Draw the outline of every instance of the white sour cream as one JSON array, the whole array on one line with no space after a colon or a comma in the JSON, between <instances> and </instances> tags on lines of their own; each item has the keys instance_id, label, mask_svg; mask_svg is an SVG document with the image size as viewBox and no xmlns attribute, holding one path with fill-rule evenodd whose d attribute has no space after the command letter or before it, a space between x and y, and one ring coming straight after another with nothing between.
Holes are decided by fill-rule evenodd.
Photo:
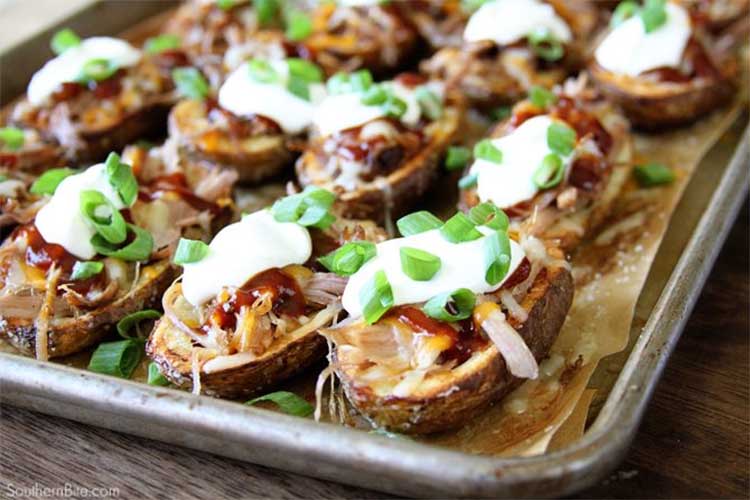
<instances>
[{"instance_id":1,"label":"white sour cream","mask_svg":"<svg viewBox=\"0 0 750 500\"><path fill-rule=\"evenodd\" d=\"M311 123L316 103L322 100L325 94L325 87L321 84L310 84L310 102L293 94L286 89L286 80L288 76L288 67L285 61L274 61L270 63L282 78L282 83L262 83L253 79L246 63L239 66L228 78L219 91L218 101L221 107L239 116L247 117L254 115L260 115L268 118L279 124L283 131L289 134L297 134L303 132Z\"/></svg>"},{"instance_id":2,"label":"white sour cream","mask_svg":"<svg viewBox=\"0 0 750 500\"><path fill-rule=\"evenodd\" d=\"M476 160L470 170L470 174L477 174L477 194L482 202L489 201L502 208L509 207L533 197L539 191L533 180L533 176L545 157L552 152L547 143L547 133L549 126L554 122L548 115L532 117L511 133L503 137L492 140L492 144L502 152L502 162L498 164L482 159ZM571 162L572 155L562 158L566 171Z\"/></svg>"},{"instance_id":3,"label":"white sour cream","mask_svg":"<svg viewBox=\"0 0 750 500\"><path fill-rule=\"evenodd\" d=\"M295 223L287 222L277 222L269 210L262 210L243 217L240 221L227 226L218 233L210 244L208 254L198 262L184 265L182 284L183 295L191 304L198 306L214 298L226 287L240 287L257 274L272 268L304 263L310 258L312 251L312 242L307 229Z\"/></svg>"},{"instance_id":4,"label":"white sour cream","mask_svg":"<svg viewBox=\"0 0 750 500\"><path fill-rule=\"evenodd\" d=\"M484 237L473 241L455 244L448 241L440 233L439 228L407 237L388 240L377 245L377 254L350 277L342 298L343 307L354 318L362 316L361 291L369 283L376 272L383 270L390 284L394 298L394 305L416 304L424 302L439 294L453 291L459 288L467 288L478 294L490 292L499 288L506 279L511 276L525 256L524 252L520 245L511 240L511 261L508 273L501 283L490 286L485 280ZM441 258L441 268L430 281L415 281L403 273L400 258L400 250L404 247L414 247L431 253ZM480 225L477 229L486 235L495 231Z\"/></svg>"},{"instance_id":5,"label":"white sour cream","mask_svg":"<svg viewBox=\"0 0 750 500\"><path fill-rule=\"evenodd\" d=\"M40 209L36 216L35 225L46 242L60 245L67 251L78 258L84 260L89 260L95 256L96 252L90 241L96 232L89 224L81 213L80 206L80 193L85 190L93 190L98 191L106 197L117 210L125 208L119 195L110 183L104 164L97 164L80 173L65 178L58 186L50 201Z\"/></svg>"},{"instance_id":6,"label":"white sour cream","mask_svg":"<svg viewBox=\"0 0 750 500\"><path fill-rule=\"evenodd\" d=\"M468 42L475 42L489 40L499 45L508 45L516 42L524 38L530 33L536 30L545 28L559 40L563 42L569 42L572 38L572 33L567 23L559 16L551 5L538 0L494 0L483 4L470 18L464 31L464 40Z\"/></svg>"},{"instance_id":7,"label":"white sour cream","mask_svg":"<svg viewBox=\"0 0 750 500\"><path fill-rule=\"evenodd\" d=\"M49 61L38 71L34 74L27 89L27 97L30 103L37 106L42 105L64 83L74 82L80 78L85 64L94 59L105 59L112 62L119 68L131 67L137 64L141 58L141 52L123 40L107 37L92 37L82 41L80 45L71 48Z\"/></svg>"},{"instance_id":8,"label":"white sour cream","mask_svg":"<svg viewBox=\"0 0 750 500\"><path fill-rule=\"evenodd\" d=\"M650 33L646 33L641 17L637 15L626 20L612 30L595 51L595 59L602 68L613 73L632 76L636 76L647 71L663 67L679 67L692 31L690 17L685 9L673 3L666 4L667 22Z\"/></svg>"}]
</instances>

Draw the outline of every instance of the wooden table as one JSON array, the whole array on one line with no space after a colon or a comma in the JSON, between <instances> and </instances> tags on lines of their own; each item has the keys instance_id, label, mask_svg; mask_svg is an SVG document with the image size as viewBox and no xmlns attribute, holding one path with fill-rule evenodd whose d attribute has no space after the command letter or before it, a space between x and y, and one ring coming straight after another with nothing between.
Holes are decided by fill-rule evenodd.
<instances>
[{"instance_id":1,"label":"wooden table","mask_svg":"<svg viewBox=\"0 0 750 500\"><path fill-rule=\"evenodd\" d=\"M748 340L750 291L748 265L749 218L747 205L738 219L659 386L627 460L607 479L579 496L587 498L664 498L747 497L750 490L750 404L748 400L750 355ZM9 492L6 485L17 487L62 487L67 483L84 487L118 488L122 498L165 496L169 498L239 498L260 497L283 498L382 498L382 494L308 478L49 417L5 406L0 409L0 497Z\"/></svg>"}]
</instances>

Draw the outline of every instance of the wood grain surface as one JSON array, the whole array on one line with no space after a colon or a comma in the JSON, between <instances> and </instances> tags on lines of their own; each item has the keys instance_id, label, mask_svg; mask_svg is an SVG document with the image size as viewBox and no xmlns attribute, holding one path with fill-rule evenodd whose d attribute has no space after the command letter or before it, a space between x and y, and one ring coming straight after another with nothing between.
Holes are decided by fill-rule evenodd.
<instances>
[{"instance_id":1,"label":"wood grain surface","mask_svg":"<svg viewBox=\"0 0 750 500\"><path fill-rule=\"evenodd\" d=\"M747 498L750 492L750 421L749 382L750 353L748 344L750 291L748 265L749 218L747 205L739 217L663 377L627 459L609 478L577 496L584 498ZM75 423L0 405L0 498L19 492L18 488L78 486L88 488L116 488L121 498L385 498L383 494L317 480Z\"/></svg>"}]
</instances>

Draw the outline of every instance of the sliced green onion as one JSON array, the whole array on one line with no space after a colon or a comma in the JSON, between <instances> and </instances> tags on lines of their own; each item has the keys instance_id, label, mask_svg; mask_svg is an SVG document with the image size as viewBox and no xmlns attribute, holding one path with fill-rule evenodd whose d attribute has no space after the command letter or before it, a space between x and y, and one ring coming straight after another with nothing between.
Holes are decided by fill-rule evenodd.
<instances>
[{"instance_id":1,"label":"sliced green onion","mask_svg":"<svg viewBox=\"0 0 750 500\"><path fill-rule=\"evenodd\" d=\"M157 364L153 362L151 362L148 367L148 373L147 384L157 386L165 386L170 384L169 380L161 373Z\"/></svg>"},{"instance_id":2,"label":"sliced green onion","mask_svg":"<svg viewBox=\"0 0 750 500\"><path fill-rule=\"evenodd\" d=\"M287 12L286 19L286 29L285 34L288 39L292 41L300 41L308 37L312 33L313 29L312 21L309 15L303 11L298 9L292 9Z\"/></svg>"},{"instance_id":3,"label":"sliced green onion","mask_svg":"<svg viewBox=\"0 0 750 500\"><path fill-rule=\"evenodd\" d=\"M387 98L385 102L382 106L383 111L386 116L399 119L406 113L408 106L406 102L398 97L392 92L389 92Z\"/></svg>"},{"instance_id":4,"label":"sliced green onion","mask_svg":"<svg viewBox=\"0 0 750 500\"><path fill-rule=\"evenodd\" d=\"M71 279L75 281L80 280L85 280L98 274L104 269L104 264L99 261L76 261L73 267L71 275Z\"/></svg>"},{"instance_id":5,"label":"sliced green onion","mask_svg":"<svg viewBox=\"0 0 750 500\"><path fill-rule=\"evenodd\" d=\"M461 0L461 6L464 11L468 13L472 13L479 9L482 5L491 0Z\"/></svg>"},{"instance_id":6,"label":"sliced green onion","mask_svg":"<svg viewBox=\"0 0 750 500\"><path fill-rule=\"evenodd\" d=\"M276 221L281 222L295 222L303 226L324 229L328 227L334 222L335 218L329 211L335 200L335 195L327 190L313 186L308 186L303 192L277 200L270 209Z\"/></svg>"},{"instance_id":7,"label":"sliced green onion","mask_svg":"<svg viewBox=\"0 0 750 500\"><path fill-rule=\"evenodd\" d=\"M120 67L113 61L102 58L98 58L87 61L83 66L80 79L84 82L99 82L107 79L114 75Z\"/></svg>"},{"instance_id":8,"label":"sliced green onion","mask_svg":"<svg viewBox=\"0 0 750 500\"><path fill-rule=\"evenodd\" d=\"M539 108L544 109L558 101L557 100L557 96L552 92L540 86L533 86L530 90L529 94L529 98L533 105Z\"/></svg>"},{"instance_id":9,"label":"sliced green onion","mask_svg":"<svg viewBox=\"0 0 750 500\"><path fill-rule=\"evenodd\" d=\"M538 28L528 34L528 40L532 49L538 57L546 61L554 62L560 60L564 55L564 49L563 45L548 28Z\"/></svg>"},{"instance_id":10,"label":"sliced green onion","mask_svg":"<svg viewBox=\"0 0 750 500\"><path fill-rule=\"evenodd\" d=\"M512 110L511 106L500 106L491 110L490 115L491 118L496 121L501 121L506 119L511 116Z\"/></svg>"},{"instance_id":11,"label":"sliced green onion","mask_svg":"<svg viewBox=\"0 0 750 500\"><path fill-rule=\"evenodd\" d=\"M510 243L507 233L504 231L497 231L484 239L484 250L486 271L485 274L485 281L490 285L494 286L501 282L508 272L510 265L511 256Z\"/></svg>"},{"instance_id":12,"label":"sliced green onion","mask_svg":"<svg viewBox=\"0 0 750 500\"><path fill-rule=\"evenodd\" d=\"M548 147L554 152L564 156L568 156L573 152L576 143L577 135L575 130L563 122L556 121L549 126L547 133L547 139Z\"/></svg>"},{"instance_id":13,"label":"sliced green onion","mask_svg":"<svg viewBox=\"0 0 750 500\"><path fill-rule=\"evenodd\" d=\"M277 83L281 82L281 76L268 61L260 59L253 59L247 62L248 70L251 78L256 81L262 83Z\"/></svg>"},{"instance_id":14,"label":"sliced green onion","mask_svg":"<svg viewBox=\"0 0 750 500\"><path fill-rule=\"evenodd\" d=\"M180 37L174 34L164 34L147 39L144 45L144 50L150 54L158 54L169 50L178 49L181 45L181 41Z\"/></svg>"},{"instance_id":15,"label":"sliced green onion","mask_svg":"<svg viewBox=\"0 0 750 500\"><path fill-rule=\"evenodd\" d=\"M375 244L365 241L355 241L346 244L334 251L318 259L318 261L328 270L342 276L350 276L357 272L364 264L375 256L377 252Z\"/></svg>"},{"instance_id":16,"label":"sliced green onion","mask_svg":"<svg viewBox=\"0 0 750 500\"><path fill-rule=\"evenodd\" d=\"M472 208L469 213L469 218L475 225L484 225L496 230L507 230L509 223L508 216L500 209L491 202L484 202Z\"/></svg>"},{"instance_id":17,"label":"sliced green onion","mask_svg":"<svg viewBox=\"0 0 750 500\"><path fill-rule=\"evenodd\" d=\"M73 30L66 28L56 33L53 37L50 44L51 48L56 55L59 55L71 48L81 44L81 39Z\"/></svg>"},{"instance_id":18,"label":"sliced green onion","mask_svg":"<svg viewBox=\"0 0 750 500\"><path fill-rule=\"evenodd\" d=\"M478 173L473 173L467 175L463 177L458 181L458 185L459 189L468 189L477 185L478 181Z\"/></svg>"},{"instance_id":19,"label":"sliced green onion","mask_svg":"<svg viewBox=\"0 0 750 500\"><path fill-rule=\"evenodd\" d=\"M468 318L472 315L476 300L476 295L470 290L463 287L452 292L448 292L437 295L424 304L423 311L429 316L440 321L451 322L462 320Z\"/></svg>"},{"instance_id":20,"label":"sliced green onion","mask_svg":"<svg viewBox=\"0 0 750 500\"><path fill-rule=\"evenodd\" d=\"M646 33L651 33L666 23L667 19L666 0L645 0L643 8L640 10L640 14L644 27Z\"/></svg>"},{"instance_id":21,"label":"sliced green onion","mask_svg":"<svg viewBox=\"0 0 750 500\"><path fill-rule=\"evenodd\" d=\"M50 195L54 194L59 184L67 177L76 173L75 170L66 167L47 170L31 185L30 192L34 194L43 195L47 194Z\"/></svg>"},{"instance_id":22,"label":"sliced green onion","mask_svg":"<svg viewBox=\"0 0 750 500\"><path fill-rule=\"evenodd\" d=\"M216 0L216 5L222 10L227 11L233 8L236 4L236 0Z\"/></svg>"},{"instance_id":23,"label":"sliced green onion","mask_svg":"<svg viewBox=\"0 0 750 500\"><path fill-rule=\"evenodd\" d=\"M290 77L287 82L287 90L292 94L304 100L309 101L311 100L310 94L309 83L303 80L294 77Z\"/></svg>"},{"instance_id":24,"label":"sliced green onion","mask_svg":"<svg viewBox=\"0 0 750 500\"><path fill-rule=\"evenodd\" d=\"M293 416L304 417L311 415L314 411L314 407L309 402L293 393L286 391L277 391L249 400L244 404L251 406L261 402L270 402L276 404L282 412Z\"/></svg>"},{"instance_id":25,"label":"sliced green onion","mask_svg":"<svg viewBox=\"0 0 750 500\"><path fill-rule=\"evenodd\" d=\"M349 75L345 73L336 73L327 80L326 84L327 90L329 94L333 95L337 95L349 92L351 88L349 81Z\"/></svg>"},{"instance_id":26,"label":"sliced green onion","mask_svg":"<svg viewBox=\"0 0 750 500\"><path fill-rule=\"evenodd\" d=\"M118 193L122 201L126 206L130 206L135 202L138 192L138 183L134 175L131 166L121 162L120 156L113 152L109 154L105 162L106 172L110 183Z\"/></svg>"},{"instance_id":27,"label":"sliced green onion","mask_svg":"<svg viewBox=\"0 0 750 500\"><path fill-rule=\"evenodd\" d=\"M23 130L11 126L0 128L0 143L1 141L7 150L18 150L24 145L25 137Z\"/></svg>"},{"instance_id":28,"label":"sliced green onion","mask_svg":"<svg viewBox=\"0 0 750 500\"><path fill-rule=\"evenodd\" d=\"M448 241L452 243L458 243L472 241L482 237L482 233L476 229L475 225L463 212L457 212L454 216L447 220L440 230L442 236Z\"/></svg>"},{"instance_id":29,"label":"sliced green onion","mask_svg":"<svg viewBox=\"0 0 750 500\"><path fill-rule=\"evenodd\" d=\"M472 154L469 148L457 146L450 146L447 151L445 161L445 168L450 171L464 168L471 158Z\"/></svg>"},{"instance_id":30,"label":"sliced green onion","mask_svg":"<svg viewBox=\"0 0 750 500\"><path fill-rule=\"evenodd\" d=\"M253 0L253 5L258 21L261 26L266 26L272 23L278 16L280 9L279 0Z\"/></svg>"},{"instance_id":31,"label":"sliced green onion","mask_svg":"<svg viewBox=\"0 0 750 500\"><path fill-rule=\"evenodd\" d=\"M370 106L375 106L384 104L388 99L389 96L387 91L380 85L373 85L366 91L361 95L360 101L364 104Z\"/></svg>"},{"instance_id":32,"label":"sliced green onion","mask_svg":"<svg viewBox=\"0 0 750 500\"><path fill-rule=\"evenodd\" d=\"M382 269L374 274L372 278L362 289L359 296L360 302L362 306L363 316L367 324L373 324L379 320L394 304L394 300L392 290L385 273Z\"/></svg>"},{"instance_id":33,"label":"sliced green onion","mask_svg":"<svg viewBox=\"0 0 750 500\"><path fill-rule=\"evenodd\" d=\"M209 247L204 241L181 238L176 249L173 259L174 264L181 266L185 264L197 262L203 259L209 253Z\"/></svg>"},{"instance_id":34,"label":"sliced green onion","mask_svg":"<svg viewBox=\"0 0 750 500\"><path fill-rule=\"evenodd\" d=\"M441 259L437 256L426 251L420 249L409 247L402 247L400 250L400 259L403 272L412 279L416 281L427 281L431 280L441 267Z\"/></svg>"},{"instance_id":35,"label":"sliced green onion","mask_svg":"<svg viewBox=\"0 0 750 500\"><path fill-rule=\"evenodd\" d=\"M565 173L563 162L559 155L554 153L550 153L543 158L542 162L532 176L532 180L537 187L542 190L554 187L561 183Z\"/></svg>"},{"instance_id":36,"label":"sliced green onion","mask_svg":"<svg viewBox=\"0 0 750 500\"><path fill-rule=\"evenodd\" d=\"M79 194L80 211L89 225L93 227L98 235L109 243L114 244L119 244L125 241L127 234L127 227L126 222L122 215L101 192L93 190L83 190Z\"/></svg>"},{"instance_id":37,"label":"sliced green onion","mask_svg":"<svg viewBox=\"0 0 750 500\"><path fill-rule=\"evenodd\" d=\"M498 164L502 163L502 152L494 145L490 139L483 139L474 146L473 154L476 159L480 159Z\"/></svg>"},{"instance_id":38,"label":"sliced green onion","mask_svg":"<svg viewBox=\"0 0 750 500\"><path fill-rule=\"evenodd\" d=\"M650 164L636 166L634 170L634 174L639 184L644 187L648 187L666 184L673 182L675 179L675 174L670 168L662 164L656 163L648 163Z\"/></svg>"},{"instance_id":39,"label":"sliced green onion","mask_svg":"<svg viewBox=\"0 0 750 500\"><path fill-rule=\"evenodd\" d=\"M634 0L624 0L618 4L611 17L610 24L612 27L616 27L626 20L637 14L639 10L639 4Z\"/></svg>"},{"instance_id":40,"label":"sliced green onion","mask_svg":"<svg viewBox=\"0 0 750 500\"><path fill-rule=\"evenodd\" d=\"M158 311L151 309L145 309L147 310L138 311L130 314L121 319L116 326L119 335L127 339L133 338L128 334L136 325L143 321L160 319L161 315Z\"/></svg>"},{"instance_id":41,"label":"sliced green onion","mask_svg":"<svg viewBox=\"0 0 750 500\"><path fill-rule=\"evenodd\" d=\"M372 75L369 70L363 69L353 72L349 77L348 82L351 88L355 92L364 92L368 90L373 84L373 79Z\"/></svg>"},{"instance_id":42,"label":"sliced green onion","mask_svg":"<svg viewBox=\"0 0 750 500\"><path fill-rule=\"evenodd\" d=\"M208 83L198 69L191 67L175 68L172 72L172 78L180 95L187 98L198 100L203 100L208 95L210 88Z\"/></svg>"},{"instance_id":43,"label":"sliced green onion","mask_svg":"<svg viewBox=\"0 0 750 500\"><path fill-rule=\"evenodd\" d=\"M323 81L324 77L323 71L315 64L309 61L299 58L288 58L286 61L290 75L296 77L309 83L319 83Z\"/></svg>"},{"instance_id":44,"label":"sliced green onion","mask_svg":"<svg viewBox=\"0 0 750 500\"><path fill-rule=\"evenodd\" d=\"M129 379L138 365L141 359L143 351L143 342L130 339L120 341L103 343L99 345L92 355L88 367L90 371L114 376L122 378Z\"/></svg>"},{"instance_id":45,"label":"sliced green onion","mask_svg":"<svg viewBox=\"0 0 750 500\"><path fill-rule=\"evenodd\" d=\"M422 112L429 120L437 120L443 115L443 105L442 101L438 95L428 88L423 86L416 89L415 96L420 106Z\"/></svg>"},{"instance_id":46,"label":"sliced green onion","mask_svg":"<svg viewBox=\"0 0 750 500\"><path fill-rule=\"evenodd\" d=\"M6 175L2 174L0 174L0 182L3 182L9 179L8 178Z\"/></svg>"},{"instance_id":47,"label":"sliced green onion","mask_svg":"<svg viewBox=\"0 0 750 500\"><path fill-rule=\"evenodd\" d=\"M406 215L400 218L396 223L398 229L401 235L405 237L421 233L442 227L443 223L440 219L428 211L423 210Z\"/></svg>"},{"instance_id":48,"label":"sliced green onion","mask_svg":"<svg viewBox=\"0 0 750 500\"><path fill-rule=\"evenodd\" d=\"M91 244L98 253L107 256L127 261L143 261L148 259L153 249L153 238L149 232L132 224L127 225L128 230L134 234L134 239L128 244L121 248L117 248L108 242L98 234L94 235L91 240Z\"/></svg>"}]
</instances>

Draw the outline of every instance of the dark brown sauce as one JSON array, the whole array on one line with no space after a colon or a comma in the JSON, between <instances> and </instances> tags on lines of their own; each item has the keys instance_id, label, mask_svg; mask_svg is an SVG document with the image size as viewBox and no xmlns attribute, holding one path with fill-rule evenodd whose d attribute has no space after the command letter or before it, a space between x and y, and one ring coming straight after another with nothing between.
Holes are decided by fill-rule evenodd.
<instances>
[{"instance_id":1,"label":"dark brown sauce","mask_svg":"<svg viewBox=\"0 0 750 500\"><path fill-rule=\"evenodd\" d=\"M221 107L215 99L206 99L206 108L209 119L219 119L227 123L230 136L239 139L260 135L275 135L282 134L282 130L279 124L270 118L260 115L255 115L248 117L240 117Z\"/></svg>"},{"instance_id":2,"label":"dark brown sauce","mask_svg":"<svg viewBox=\"0 0 750 500\"><path fill-rule=\"evenodd\" d=\"M184 174L180 173L174 173L158 177L146 184L141 184L138 196L140 201L147 202L153 201L160 198L164 192L172 192L176 194L189 205L199 211L209 211L215 214L222 210L217 204L195 195L189 187Z\"/></svg>"}]
</instances>

